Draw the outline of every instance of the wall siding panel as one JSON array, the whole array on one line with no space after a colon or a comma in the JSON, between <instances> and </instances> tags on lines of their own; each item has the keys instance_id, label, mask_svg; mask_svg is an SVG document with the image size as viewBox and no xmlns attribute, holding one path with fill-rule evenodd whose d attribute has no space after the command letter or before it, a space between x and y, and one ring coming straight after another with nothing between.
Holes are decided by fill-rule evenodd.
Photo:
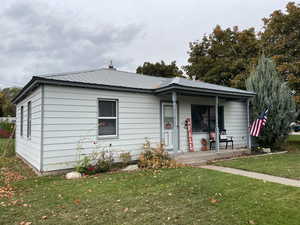
<instances>
[{"instance_id":1,"label":"wall siding panel","mask_svg":"<svg viewBox=\"0 0 300 225\"><path fill-rule=\"evenodd\" d=\"M41 113L42 99L41 101L42 96L41 87L39 87L32 93L27 97L17 104L16 109L17 118L16 125L16 153L18 154L28 162L35 168L40 171L41 136ZM31 137L27 139L27 103L31 100L32 118ZM23 137L20 136L20 130L21 106L23 106Z\"/></svg>"},{"instance_id":2,"label":"wall siding panel","mask_svg":"<svg viewBox=\"0 0 300 225\"><path fill-rule=\"evenodd\" d=\"M110 149L116 158L123 152L130 152L133 158L137 158L142 150L146 138L151 142L153 146L160 142L160 98L152 95L88 89L68 87L45 86L44 113L44 152L43 156L44 170L48 171L75 167L74 166L80 155L88 154L96 150ZM119 136L116 138L102 138L97 136L97 113L98 109L97 100L99 98L118 99L119 105Z\"/></svg>"}]
</instances>

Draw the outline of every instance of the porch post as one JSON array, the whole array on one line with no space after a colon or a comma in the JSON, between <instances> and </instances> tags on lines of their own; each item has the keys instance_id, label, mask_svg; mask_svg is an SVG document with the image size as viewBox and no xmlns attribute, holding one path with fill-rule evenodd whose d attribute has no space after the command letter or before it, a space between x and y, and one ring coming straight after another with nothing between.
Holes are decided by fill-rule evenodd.
<instances>
[{"instance_id":1,"label":"porch post","mask_svg":"<svg viewBox=\"0 0 300 225\"><path fill-rule=\"evenodd\" d=\"M219 142L219 134L218 119L218 112L219 98L220 97L216 96L215 103L215 119L216 117L215 124L216 122L215 126L216 140L216 150L218 153L220 149Z\"/></svg>"},{"instance_id":2,"label":"porch post","mask_svg":"<svg viewBox=\"0 0 300 225\"><path fill-rule=\"evenodd\" d=\"M173 114L173 150L176 155L178 151L178 122L177 115L178 117L177 106L177 95L175 91L173 91L172 94L172 98Z\"/></svg>"},{"instance_id":3,"label":"porch post","mask_svg":"<svg viewBox=\"0 0 300 225\"><path fill-rule=\"evenodd\" d=\"M250 127L250 99L248 98L246 103L247 111L247 130L248 128L247 133L247 140L248 148L251 149L252 145L251 147L251 142Z\"/></svg>"}]
</instances>

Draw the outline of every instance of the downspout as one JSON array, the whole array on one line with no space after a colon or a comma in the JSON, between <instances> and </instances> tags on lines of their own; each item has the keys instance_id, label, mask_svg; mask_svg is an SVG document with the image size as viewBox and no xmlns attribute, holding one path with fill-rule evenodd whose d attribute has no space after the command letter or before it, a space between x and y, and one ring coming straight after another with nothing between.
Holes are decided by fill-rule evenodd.
<instances>
[{"instance_id":1,"label":"downspout","mask_svg":"<svg viewBox=\"0 0 300 225\"><path fill-rule=\"evenodd\" d=\"M219 140L219 134L218 119L218 112L219 98L220 97L216 96L215 101L215 119L216 117L215 125L216 141L216 152L219 152L220 151Z\"/></svg>"},{"instance_id":2,"label":"downspout","mask_svg":"<svg viewBox=\"0 0 300 225\"><path fill-rule=\"evenodd\" d=\"M177 102L177 95L175 91L173 91L172 94L172 99L173 115L173 146L174 154L176 155L178 152L178 121Z\"/></svg>"}]
</instances>

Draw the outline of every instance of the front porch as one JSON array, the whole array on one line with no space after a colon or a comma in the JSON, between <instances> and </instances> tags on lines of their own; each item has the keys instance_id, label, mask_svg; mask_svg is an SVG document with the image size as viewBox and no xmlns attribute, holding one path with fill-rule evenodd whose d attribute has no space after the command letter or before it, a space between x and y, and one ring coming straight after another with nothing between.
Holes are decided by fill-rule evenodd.
<instances>
[{"instance_id":1,"label":"front porch","mask_svg":"<svg viewBox=\"0 0 300 225\"><path fill-rule=\"evenodd\" d=\"M249 124L249 98L244 96L223 95L212 93L187 93L179 90L160 94L161 100L160 123L161 121L161 142L165 144L167 150L172 151L175 155L182 154L182 152L198 152L202 150L203 145L202 140L207 141L207 146L211 153L220 152L229 143L227 152L230 152L228 148L241 149L251 149L251 141L248 130ZM189 125L186 121L190 121Z\"/></svg>"},{"instance_id":2,"label":"front porch","mask_svg":"<svg viewBox=\"0 0 300 225\"><path fill-rule=\"evenodd\" d=\"M177 162L189 165L193 165L194 166L199 165L203 165L207 164L207 162L218 159L229 158L250 154L252 152L247 148L243 148L239 149L220 149L218 152L213 150L208 151L204 151L190 152L179 153L174 157Z\"/></svg>"}]
</instances>

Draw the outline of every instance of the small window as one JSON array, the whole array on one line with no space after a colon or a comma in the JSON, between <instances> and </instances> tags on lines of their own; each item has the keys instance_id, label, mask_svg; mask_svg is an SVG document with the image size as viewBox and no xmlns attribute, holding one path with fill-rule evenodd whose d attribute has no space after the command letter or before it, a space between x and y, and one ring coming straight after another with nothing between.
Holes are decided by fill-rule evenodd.
<instances>
[{"instance_id":1,"label":"small window","mask_svg":"<svg viewBox=\"0 0 300 225\"><path fill-rule=\"evenodd\" d=\"M117 110L118 104L117 100L110 100L100 99L98 102L98 118L97 116L98 122L98 135L101 136L117 136L118 123Z\"/></svg>"},{"instance_id":2,"label":"small window","mask_svg":"<svg viewBox=\"0 0 300 225\"><path fill-rule=\"evenodd\" d=\"M24 122L23 124L24 118L24 108L25 107L21 106L20 113L20 136L23 136L23 126Z\"/></svg>"},{"instance_id":3,"label":"small window","mask_svg":"<svg viewBox=\"0 0 300 225\"><path fill-rule=\"evenodd\" d=\"M31 136L31 129L32 113L31 106L31 102L29 101L27 105L27 138L30 138Z\"/></svg>"},{"instance_id":4,"label":"small window","mask_svg":"<svg viewBox=\"0 0 300 225\"><path fill-rule=\"evenodd\" d=\"M192 105L191 107L192 121L192 131L195 132L208 132L215 131L215 125L216 121L215 114L215 108L214 106L196 105ZM219 106L218 111L218 122L219 130L224 130L224 108L223 106Z\"/></svg>"}]
</instances>

